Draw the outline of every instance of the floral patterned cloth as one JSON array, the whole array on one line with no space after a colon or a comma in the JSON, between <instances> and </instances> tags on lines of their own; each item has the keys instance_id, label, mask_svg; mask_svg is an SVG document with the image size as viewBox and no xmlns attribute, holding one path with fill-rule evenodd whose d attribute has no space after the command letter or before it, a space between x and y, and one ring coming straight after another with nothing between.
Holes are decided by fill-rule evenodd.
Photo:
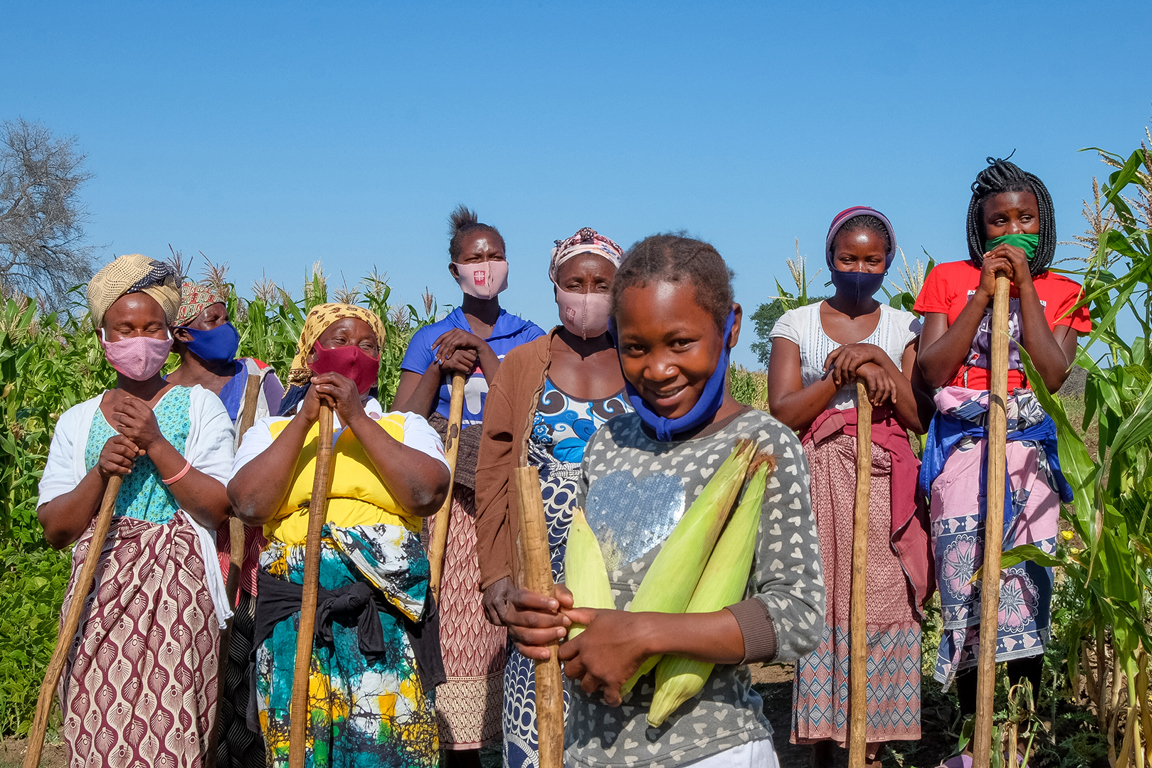
<instances>
[{"instance_id":1,"label":"floral patterned cloth","mask_svg":"<svg viewBox=\"0 0 1152 768\"><path fill-rule=\"evenodd\" d=\"M438 739L432 691L423 689L415 656L403 623L421 616L428 584L428 562L417 535L400 526L382 524L347 528L325 525L322 538L320 588L333 591L358 582L367 582L384 594L388 602L378 614L384 633L384 655L364 655L355 623L331 622L332 641L314 641L309 684L309 722L306 740L306 765L310 768L430 768L438 764ZM269 637L256 650L257 702L261 727L266 740L269 766L280 768L287 765L289 748L289 710L295 661L299 613L277 624ZM260 571L278 579L303 584L304 545L289 545L273 537L261 556Z\"/></svg>"},{"instance_id":2,"label":"floral patterned cloth","mask_svg":"<svg viewBox=\"0 0 1152 768\"><path fill-rule=\"evenodd\" d=\"M976 666L979 652L982 582L968 583L983 563L985 507L984 471L986 438L965 435L955 441L938 474L929 481L932 536L944 628L934 674L947 690L958 672ZM1040 434L1047 417L1031 391L1019 390L1008 401L1007 477L1010 491L1005 530L1004 549L1030 543L1049 553L1055 553L1061 489L1065 486L1056 459L1045 452L1043 440L1020 440L1021 434ZM1041 655L1050 636L1050 605L1053 583L1053 571L1028 561L1002 570L997 640L997 661ZM937 419L959 420L973 426L976 434L987 424L988 392L949 386L936 395ZM928 445L925 456L925 470L932 464L931 454L940 450L938 445Z\"/></svg>"},{"instance_id":3,"label":"floral patterned cloth","mask_svg":"<svg viewBox=\"0 0 1152 768\"><path fill-rule=\"evenodd\" d=\"M583 400L569 396L554 386L547 378L535 412L533 430L529 440L529 463L539 468L551 557L553 579L558 583L564 582L564 557L568 532L575 509L584 450L597 429L612 417L633 410L622 394L600 400ZM535 664L512 648L504 674L503 728L504 738L504 765L508 768L532 768L539 764L535 706ZM566 713L569 701L567 686L564 695Z\"/></svg>"}]
</instances>

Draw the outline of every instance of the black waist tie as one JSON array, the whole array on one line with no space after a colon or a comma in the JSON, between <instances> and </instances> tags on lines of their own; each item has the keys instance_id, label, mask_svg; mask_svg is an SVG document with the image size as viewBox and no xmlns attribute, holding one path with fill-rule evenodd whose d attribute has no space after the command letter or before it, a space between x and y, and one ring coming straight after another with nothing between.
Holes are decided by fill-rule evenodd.
<instances>
[{"instance_id":1,"label":"black waist tie","mask_svg":"<svg viewBox=\"0 0 1152 768\"><path fill-rule=\"evenodd\" d=\"M428 595L421 620L415 623L391 608L383 594L365 582L356 582L335 590L319 588L314 631L314 642L333 644L332 623L336 621L347 623L356 622L359 649L367 657L386 654L383 631L378 614L387 613L402 624L414 653L418 674L425 692L446 681L439 639L439 612L435 601ZM255 687L255 652L272 634L277 624L300 612L303 586L276 578L261 570L258 574L258 582L253 645L250 660ZM256 701L253 695L248 710L248 725L252 730L259 731Z\"/></svg>"}]
</instances>

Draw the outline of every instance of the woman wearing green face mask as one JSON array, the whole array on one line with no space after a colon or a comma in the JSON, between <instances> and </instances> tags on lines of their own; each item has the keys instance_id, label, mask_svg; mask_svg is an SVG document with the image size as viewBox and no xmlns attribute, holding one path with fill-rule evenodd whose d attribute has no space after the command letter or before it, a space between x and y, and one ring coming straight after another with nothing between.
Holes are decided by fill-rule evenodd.
<instances>
[{"instance_id":1,"label":"woman wearing green face mask","mask_svg":"<svg viewBox=\"0 0 1152 768\"><path fill-rule=\"evenodd\" d=\"M919 483L931 506L932 539L944 627L934 676L948 688L955 681L963 715L975 713L980 590L968 582L983 560L984 518L982 472L988 404L992 301L998 272L1010 277L1008 404L1007 470L1011 493L1006 493L1004 549L1027 543L1055 552L1060 499L1071 501L1071 493L1059 469L1054 425L1032 392L1021 362L1020 347L1026 350L1047 390L1056 391L1064 383L1077 349L1077 335L1091 330L1087 308L1073 309L1082 294L1080 285L1048 270L1056 245L1053 204L1043 182L1008 161L989 159L990 166L977 175L968 214L969 260L938 265L928 275L914 308L925 317L917 362L927 384L938 389L935 399L938 410L929 428ZM1002 570L997 660L1006 662L1013 683L1026 676L1039 689L1044 648L1050 634L1051 571L1028 562Z\"/></svg>"}]
</instances>

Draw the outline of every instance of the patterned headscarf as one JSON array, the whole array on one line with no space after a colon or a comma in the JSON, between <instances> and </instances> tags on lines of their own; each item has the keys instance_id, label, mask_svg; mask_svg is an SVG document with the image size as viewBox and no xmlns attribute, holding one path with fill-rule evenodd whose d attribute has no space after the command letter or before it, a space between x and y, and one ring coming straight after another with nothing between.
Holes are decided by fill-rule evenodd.
<instances>
[{"instance_id":1,"label":"patterned headscarf","mask_svg":"<svg viewBox=\"0 0 1152 768\"><path fill-rule=\"evenodd\" d=\"M346 318L357 318L367 323L375 333L379 346L383 349L386 339L385 326L376 314L366 309L353 305L341 303L326 303L314 307L307 315L298 345L297 352L292 362L288 377L289 385L302 385L309 382L313 374L307 363L307 359L318 339L336 321Z\"/></svg>"},{"instance_id":2,"label":"patterned headscarf","mask_svg":"<svg viewBox=\"0 0 1152 768\"><path fill-rule=\"evenodd\" d=\"M139 254L121 255L97 272L87 285L87 300L94 328L102 327L107 310L121 297L127 294L141 292L153 298L163 309L167 323L171 325L175 322L181 298L176 272L170 265Z\"/></svg>"},{"instance_id":3,"label":"patterned headscarf","mask_svg":"<svg viewBox=\"0 0 1152 768\"><path fill-rule=\"evenodd\" d=\"M180 326L186 326L195 320L204 309L215 303L226 303L228 298L208 283L198 283L185 277L181 287L181 302L175 325Z\"/></svg>"},{"instance_id":4,"label":"patterned headscarf","mask_svg":"<svg viewBox=\"0 0 1152 768\"><path fill-rule=\"evenodd\" d=\"M551 253L551 260L548 273L551 280L555 283L558 270L561 265L575 256L585 253L592 253L602 256L610 261L617 269L624 257L623 251L619 245L612 240L598 233L594 229L586 227L576 232L573 236L563 240L556 240Z\"/></svg>"}]
</instances>

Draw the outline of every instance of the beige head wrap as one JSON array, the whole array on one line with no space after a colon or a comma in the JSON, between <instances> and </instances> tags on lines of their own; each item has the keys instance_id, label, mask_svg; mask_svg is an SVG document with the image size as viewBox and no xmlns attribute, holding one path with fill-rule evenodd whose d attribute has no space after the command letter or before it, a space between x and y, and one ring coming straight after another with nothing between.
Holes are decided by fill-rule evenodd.
<instances>
[{"instance_id":1,"label":"beige head wrap","mask_svg":"<svg viewBox=\"0 0 1152 768\"><path fill-rule=\"evenodd\" d=\"M89 283L87 289L87 299L94 327L98 328L103 325L105 313L121 297L130 293L142 292L153 298L162 308L169 326L175 322L180 304L180 290L175 271L167 264L139 254L131 254L118 257L96 273Z\"/></svg>"},{"instance_id":2,"label":"beige head wrap","mask_svg":"<svg viewBox=\"0 0 1152 768\"><path fill-rule=\"evenodd\" d=\"M338 320L346 318L357 318L367 323L372 328L382 351L386 340L386 329L378 316L369 310L354 305L339 303L326 303L314 307L307 315L298 346L297 352L292 362L288 379L290 385L298 385L308 383L313 374L308 366L307 359L317 341L324 331Z\"/></svg>"}]
</instances>

